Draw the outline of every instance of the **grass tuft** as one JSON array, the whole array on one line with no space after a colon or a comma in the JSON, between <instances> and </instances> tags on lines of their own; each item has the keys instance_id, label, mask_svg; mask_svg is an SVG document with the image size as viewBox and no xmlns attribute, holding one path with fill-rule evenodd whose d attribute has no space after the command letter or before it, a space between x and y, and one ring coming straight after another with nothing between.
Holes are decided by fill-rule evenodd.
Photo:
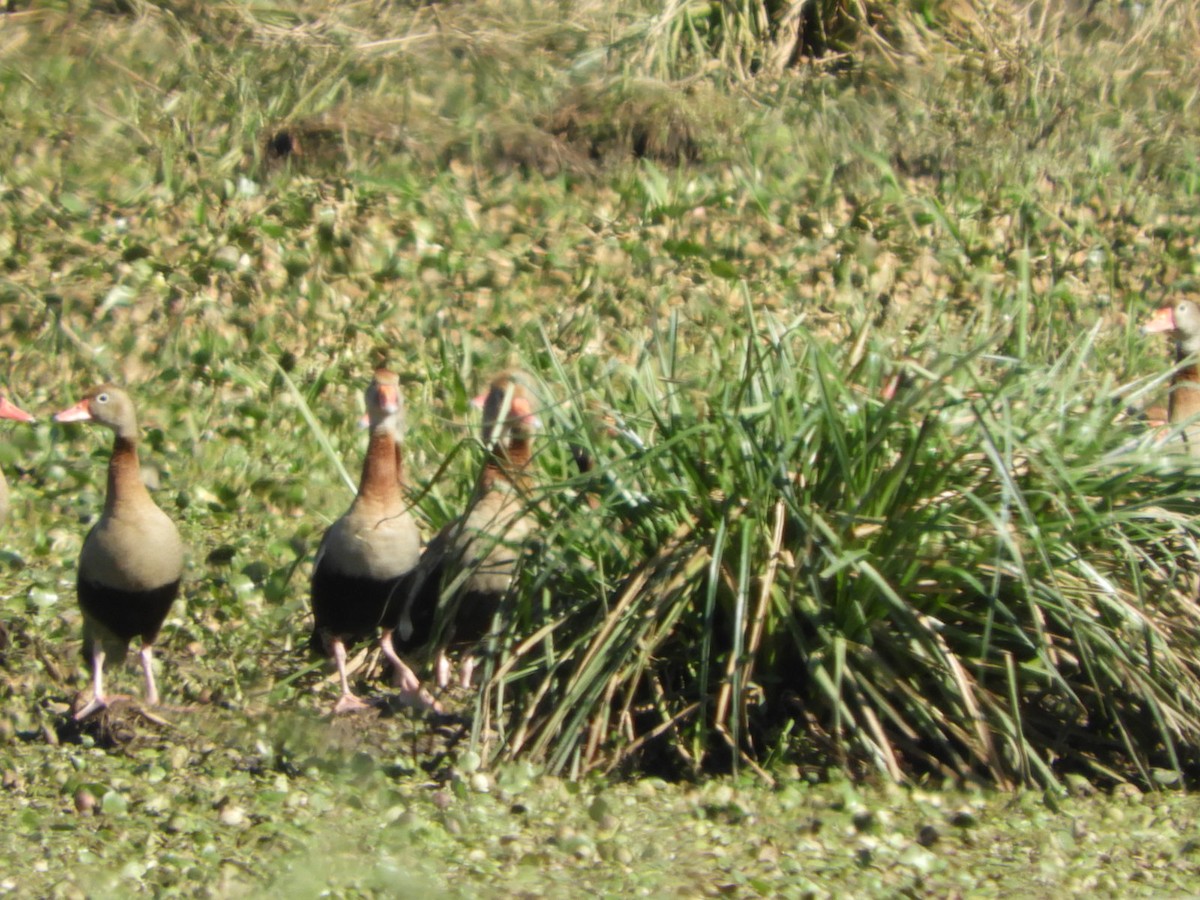
<instances>
[{"instance_id":1,"label":"grass tuft","mask_svg":"<svg viewBox=\"0 0 1200 900\"><path fill-rule=\"evenodd\" d=\"M1089 401L1084 376L1093 340L1082 341L1044 373L978 350L928 360L893 398L885 397L885 368L879 353L834 350L802 329L758 318L760 324L685 374L670 343L657 342L645 365L592 388L623 425L598 444L599 510L570 514L543 540L552 556L529 566L481 701L496 736L487 749L573 774L632 762L691 772L762 762L774 748L802 738L812 764L829 755L851 769L870 768L897 780L923 772L1004 783L1060 783L1062 756L1096 775L1126 757L1144 779L1153 768L1181 769L1200 733L1190 633L1171 626L1186 596L1172 592L1158 605L1118 586L1146 561L1146 543L1194 545L1194 500L1152 455L1128 457L1115 468L1110 455L1129 434L1114 426L1117 403L1079 416ZM604 526L580 524L579 515L603 517ZM546 487L551 499L571 483ZM1152 514L1144 492L1156 485Z\"/></svg>"}]
</instances>

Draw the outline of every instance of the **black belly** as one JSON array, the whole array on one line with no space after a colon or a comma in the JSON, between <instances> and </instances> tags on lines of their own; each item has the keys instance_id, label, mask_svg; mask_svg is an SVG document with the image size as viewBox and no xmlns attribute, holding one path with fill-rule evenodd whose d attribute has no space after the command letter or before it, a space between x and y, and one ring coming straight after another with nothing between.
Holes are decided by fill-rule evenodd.
<instances>
[{"instance_id":1,"label":"black belly","mask_svg":"<svg viewBox=\"0 0 1200 900\"><path fill-rule=\"evenodd\" d=\"M320 565L312 579L312 606L314 617L314 629L309 644L315 651L324 652L324 636L340 638L344 643L352 643L371 636L378 627L392 620L406 592L404 582L407 576L385 580L348 575Z\"/></svg>"},{"instance_id":2,"label":"black belly","mask_svg":"<svg viewBox=\"0 0 1200 900\"><path fill-rule=\"evenodd\" d=\"M77 582L78 602L84 614L127 645L134 638L140 636L143 642L149 644L155 640L179 590L179 580L151 590L135 591L114 588L79 578Z\"/></svg>"},{"instance_id":3,"label":"black belly","mask_svg":"<svg viewBox=\"0 0 1200 900\"><path fill-rule=\"evenodd\" d=\"M440 564L431 570L417 569L397 591L389 607L387 623L396 630L393 636L394 646L401 651L411 651L425 647L431 639L438 603L438 594L442 577L442 568Z\"/></svg>"},{"instance_id":4,"label":"black belly","mask_svg":"<svg viewBox=\"0 0 1200 900\"><path fill-rule=\"evenodd\" d=\"M416 579L396 593L404 600L394 609L395 616L387 621L397 625L407 603L412 633L406 640L398 630L393 641L398 650L410 650L425 647L438 631L438 645L445 647L475 644L488 634L504 597L503 593L474 590L453 583L462 572L455 573L448 560L442 560L420 580Z\"/></svg>"},{"instance_id":5,"label":"black belly","mask_svg":"<svg viewBox=\"0 0 1200 900\"><path fill-rule=\"evenodd\" d=\"M440 625L439 642L442 647L476 643L489 633L504 595L499 593L466 589L461 586L453 590L454 573L444 561L420 580L415 579L399 588L393 598L386 621L394 627L400 625L407 604L407 619L412 631L406 639L399 629L393 637L397 650L408 651L422 648L429 645Z\"/></svg>"},{"instance_id":6,"label":"black belly","mask_svg":"<svg viewBox=\"0 0 1200 900\"><path fill-rule=\"evenodd\" d=\"M492 629L494 618L501 605L504 595L496 592L468 590L462 593L456 602L452 622L447 634L446 643L451 646L476 643L482 640Z\"/></svg>"}]
</instances>

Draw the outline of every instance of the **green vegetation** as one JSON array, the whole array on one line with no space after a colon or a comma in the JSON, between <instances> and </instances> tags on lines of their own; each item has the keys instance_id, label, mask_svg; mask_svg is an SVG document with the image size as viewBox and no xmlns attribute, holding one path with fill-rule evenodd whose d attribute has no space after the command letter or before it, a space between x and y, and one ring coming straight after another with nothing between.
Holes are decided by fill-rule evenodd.
<instances>
[{"instance_id":1,"label":"green vegetation","mask_svg":"<svg viewBox=\"0 0 1200 900\"><path fill-rule=\"evenodd\" d=\"M397 890L394 879L555 892L586 877L608 892L712 890L740 895L833 890L990 889L989 848L1002 843L1031 893L1054 885L1114 891L1085 861L1106 853L1112 878L1138 872L1149 890L1186 890L1197 809L1186 796L1138 793L1187 783L1200 759L1194 472L1127 412L1166 393L1167 346L1136 331L1150 309L1195 286L1200 120L1195 114L1200 19L1189 4L815 3L808 19L777 3L470 3L7 3L0 10L0 338L5 389L43 422L5 427L0 459L14 491L4 542L1 765L8 858L47 846L22 891L224 893L325 878L339 895ZM473 695L449 698L462 719L443 723L405 710L329 723L330 673L306 654L308 565L323 528L346 508L365 441L355 426L368 373L382 360L402 374L409 411L408 463L414 504L429 535L462 510L481 457L466 399L498 370L520 365L541 383L546 428L535 463L544 538L530 551ZM183 593L160 642L166 727L123 708L96 730L65 723L71 697L84 686L73 584L78 548L104 493L105 438L47 421L99 379L122 381L137 396L159 503L178 521L191 552ZM930 795L840 781L846 775L883 784L1038 787L1039 793ZM828 820L813 836L806 884L783 863L811 817ZM604 781L604 773L695 779L733 772L700 788ZM642 845L678 840L678 873L642 864ZM362 653L357 674L383 695L374 655ZM1123 786L1116 798L1080 796L1089 782ZM363 868L349 848L369 848L378 867ZM118 671L114 689L134 690L134 672ZM313 853L347 847L327 868Z\"/></svg>"}]
</instances>

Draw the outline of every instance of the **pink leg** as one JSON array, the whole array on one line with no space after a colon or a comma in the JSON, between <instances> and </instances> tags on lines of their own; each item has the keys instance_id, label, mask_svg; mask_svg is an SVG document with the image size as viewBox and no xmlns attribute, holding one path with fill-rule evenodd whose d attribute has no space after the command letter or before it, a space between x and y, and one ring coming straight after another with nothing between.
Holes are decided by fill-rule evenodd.
<instances>
[{"instance_id":1,"label":"pink leg","mask_svg":"<svg viewBox=\"0 0 1200 900\"><path fill-rule=\"evenodd\" d=\"M476 658L472 655L468 655L462 659L460 666L459 679L459 686L466 689L471 688L473 674L476 664Z\"/></svg>"},{"instance_id":2,"label":"pink leg","mask_svg":"<svg viewBox=\"0 0 1200 900\"><path fill-rule=\"evenodd\" d=\"M93 685L93 699L81 710L75 716L76 721L81 721L107 706L103 686L103 669L105 658L105 653L100 641L95 641L93 646L92 655Z\"/></svg>"},{"instance_id":3,"label":"pink leg","mask_svg":"<svg viewBox=\"0 0 1200 900\"><path fill-rule=\"evenodd\" d=\"M393 642L391 629L384 629L381 634L380 645L383 653L393 666L392 684L406 693L414 693L419 690L420 685L419 680L413 671L404 663L395 650Z\"/></svg>"},{"instance_id":4,"label":"pink leg","mask_svg":"<svg viewBox=\"0 0 1200 900\"><path fill-rule=\"evenodd\" d=\"M145 695L146 703L151 706L159 705L159 697L153 672L153 657L151 644L143 644L139 654L143 670L145 683Z\"/></svg>"},{"instance_id":5,"label":"pink leg","mask_svg":"<svg viewBox=\"0 0 1200 900\"><path fill-rule=\"evenodd\" d=\"M337 666L342 690L342 694L332 713L336 714L361 709L368 708L368 704L351 691L346 672L346 653L344 644L339 638L332 638L329 643Z\"/></svg>"},{"instance_id":6,"label":"pink leg","mask_svg":"<svg viewBox=\"0 0 1200 900\"><path fill-rule=\"evenodd\" d=\"M435 676L437 685L439 689L443 689L448 686L451 678L451 666L448 657L443 649L439 649L437 655L435 665Z\"/></svg>"},{"instance_id":7,"label":"pink leg","mask_svg":"<svg viewBox=\"0 0 1200 900\"><path fill-rule=\"evenodd\" d=\"M422 687L416 675L401 659L395 650L390 629L384 629L379 643L383 652L393 665L393 685L399 688L401 701L413 706L423 707L439 713L444 711L440 703L426 690Z\"/></svg>"}]
</instances>

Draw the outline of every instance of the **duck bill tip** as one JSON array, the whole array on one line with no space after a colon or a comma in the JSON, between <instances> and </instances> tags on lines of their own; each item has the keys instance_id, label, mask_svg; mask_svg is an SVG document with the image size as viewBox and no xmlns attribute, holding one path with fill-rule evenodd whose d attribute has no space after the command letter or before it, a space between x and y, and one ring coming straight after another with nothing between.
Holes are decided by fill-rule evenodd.
<instances>
[{"instance_id":1,"label":"duck bill tip","mask_svg":"<svg viewBox=\"0 0 1200 900\"><path fill-rule=\"evenodd\" d=\"M386 414L391 414L399 411L401 404L399 385L392 383L385 384L377 384L376 399L380 409Z\"/></svg>"},{"instance_id":2,"label":"duck bill tip","mask_svg":"<svg viewBox=\"0 0 1200 900\"><path fill-rule=\"evenodd\" d=\"M1142 334L1164 333L1176 330L1173 307L1167 306L1156 310L1147 321L1143 323L1140 330Z\"/></svg>"},{"instance_id":3,"label":"duck bill tip","mask_svg":"<svg viewBox=\"0 0 1200 900\"><path fill-rule=\"evenodd\" d=\"M86 399L67 409L63 410L56 414L53 418L55 422L65 423L87 421L91 420L92 416Z\"/></svg>"},{"instance_id":4,"label":"duck bill tip","mask_svg":"<svg viewBox=\"0 0 1200 900\"><path fill-rule=\"evenodd\" d=\"M16 421L31 423L36 421L35 417L21 409L6 398L0 397L0 418L4 418Z\"/></svg>"}]
</instances>

